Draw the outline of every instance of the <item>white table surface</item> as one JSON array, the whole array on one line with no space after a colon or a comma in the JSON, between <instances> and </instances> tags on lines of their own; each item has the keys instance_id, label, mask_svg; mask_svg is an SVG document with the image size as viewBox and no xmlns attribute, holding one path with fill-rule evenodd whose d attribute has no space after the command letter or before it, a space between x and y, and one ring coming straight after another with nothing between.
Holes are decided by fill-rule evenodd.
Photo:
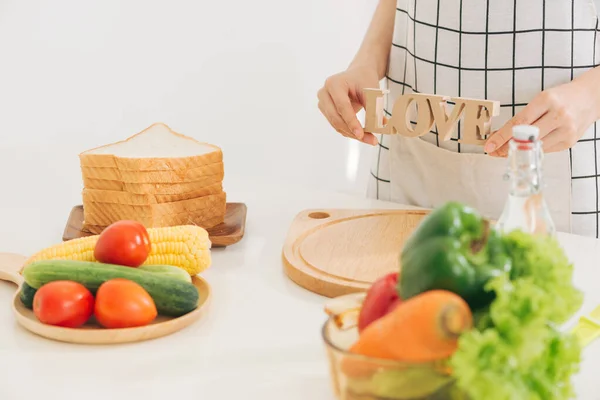
<instances>
[{"instance_id":1,"label":"white table surface","mask_svg":"<svg viewBox=\"0 0 600 400\"><path fill-rule=\"evenodd\" d=\"M91 399L131 399L133 395L143 399L243 399L333 400L328 374L328 367L319 330L326 317L322 310L324 299L297 286L284 275L281 260L281 250L288 227L296 213L307 208L397 208L401 206L347 195L319 191L309 188L265 181L229 178L226 188L231 201L244 201L248 207L246 235L242 241L226 249L215 249L213 265L203 275L213 287L214 293L208 314L202 320L180 332L164 338L140 343L111 346L90 346L59 343L35 336L16 324L9 305L15 288L12 284L0 282L0 357L3 366L0 381L0 399L14 400L46 397L68 399L84 398ZM59 241L71 204L76 201L79 188L75 187L72 196L34 196L35 188L29 186L11 207L0 208L0 251L25 253ZM560 239L576 266L575 283L586 292L586 302L581 311L586 312L600 302L598 262L600 258L600 241L561 234ZM575 378L580 399L599 399L597 372L600 366L600 340L587 347L581 373ZM21 213L14 212L17 202Z\"/></svg>"}]
</instances>

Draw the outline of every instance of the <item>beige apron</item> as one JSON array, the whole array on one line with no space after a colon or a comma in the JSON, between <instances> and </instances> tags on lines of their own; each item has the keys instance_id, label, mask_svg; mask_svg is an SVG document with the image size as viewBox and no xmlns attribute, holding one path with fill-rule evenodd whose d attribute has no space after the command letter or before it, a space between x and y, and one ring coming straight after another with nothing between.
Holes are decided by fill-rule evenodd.
<instances>
[{"instance_id":1,"label":"beige apron","mask_svg":"<svg viewBox=\"0 0 600 400\"><path fill-rule=\"evenodd\" d=\"M594 66L594 57L598 47L597 32L598 21L593 0L553 0L544 2L552 5L543 9L543 1L519 2L515 11L515 0L416 0L399 0L387 82L388 90L386 112L391 110L396 98L405 93L417 92L495 100L501 103L501 113L493 119L492 130L499 128L543 89L565 82ZM381 135L368 192L371 197L412 205L431 208L450 200L460 201L476 208L489 218L499 218L508 195L508 182L504 179L508 159L490 157L478 146L460 144L460 124L451 141L439 141L435 129L420 138L408 138L397 135ZM597 183L598 178L595 153L578 151L579 142L573 149L545 155L543 165L545 197L558 231L597 236ZM571 39L573 32L590 34L591 38L586 45L581 40L573 46L574 58L571 62ZM596 126L585 132L583 146L596 145ZM590 164L594 170L594 176L586 175L571 187L578 169L589 171ZM576 213L577 208L586 212ZM414 112L410 120L415 121Z\"/></svg>"}]
</instances>

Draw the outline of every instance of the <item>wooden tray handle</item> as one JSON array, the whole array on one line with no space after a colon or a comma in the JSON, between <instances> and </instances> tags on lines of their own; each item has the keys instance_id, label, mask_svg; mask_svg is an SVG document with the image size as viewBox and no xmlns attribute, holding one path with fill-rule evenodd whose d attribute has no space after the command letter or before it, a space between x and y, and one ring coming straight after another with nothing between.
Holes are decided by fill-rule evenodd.
<instances>
[{"instance_id":1,"label":"wooden tray handle","mask_svg":"<svg viewBox=\"0 0 600 400\"><path fill-rule=\"evenodd\" d=\"M24 280L22 276L19 272L27 258L19 254L11 253L0 253L0 280L9 281L14 283L20 286Z\"/></svg>"}]
</instances>

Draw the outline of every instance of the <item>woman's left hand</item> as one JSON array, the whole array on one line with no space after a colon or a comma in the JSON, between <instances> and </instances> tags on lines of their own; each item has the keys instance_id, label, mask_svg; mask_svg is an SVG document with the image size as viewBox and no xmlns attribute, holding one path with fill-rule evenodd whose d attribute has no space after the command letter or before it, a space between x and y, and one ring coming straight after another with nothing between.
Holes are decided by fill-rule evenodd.
<instances>
[{"instance_id":1,"label":"woman's left hand","mask_svg":"<svg viewBox=\"0 0 600 400\"><path fill-rule=\"evenodd\" d=\"M484 151L491 156L500 157L506 157L508 153L508 142L512 136L512 127L516 125L536 125L539 129L543 149L545 153L561 151L572 147L583 135L588 127L600 117L600 72L597 68L568 83L544 91L537 95L522 111L518 113L501 128L492 134L485 144Z\"/></svg>"}]
</instances>

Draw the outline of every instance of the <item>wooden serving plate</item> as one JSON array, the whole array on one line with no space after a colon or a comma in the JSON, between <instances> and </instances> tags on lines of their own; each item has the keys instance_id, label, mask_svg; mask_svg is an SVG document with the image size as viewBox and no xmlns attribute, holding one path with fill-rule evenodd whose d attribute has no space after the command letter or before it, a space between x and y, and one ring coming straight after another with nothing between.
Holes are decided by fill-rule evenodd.
<instances>
[{"instance_id":1,"label":"wooden serving plate","mask_svg":"<svg viewBox=\"0 0 600 400\"><path fill-rule=\"evenodd\" d=\"M364 210L325 209L303 211L296 216L291 225L282 252L283 263L287 276L294 282L308 290L327 297L334 297L367 290L374 280L387 273L400 270L399 259L401 250L406 239L430 211L424 210Z\"/></svg>"},{"instance_id":2,"label":"wooden serving plate","mask_svg":"<svg viewBox=\"0 0 600 400\"><path fill-rule=\"evenodd\" d=\"M17 284L17 291L12 302L13 313L18 323L26 329L36 334L46 338L64 342L84 344L115 344L144 341L168 335L178 331L190 325L201 318L207 308L211 293L210 285L203 279L197 276L192 277L192 282L198 290L200 296L197 308L185 315L176 318L160 316L149 325L141 327L116 329L105 329L96 324L92 318L87 324L80 328L66 328L43 324L35 316L32 310L25 307L18 296L24 280L19 272L27 257L11 253L0 253L0 280L10 281Z\"/></svg>"},{"instance_id":3,"label":"wooden serving plate","mask_svg":"<svg viewBox=\"0 0 600 400\"><path fill-rule=\"evenodd\" d=\"M226 208L226 213L224 222L207 230L213 247L225 247L239 242L244 237L247 211L247 206L243 203L227 203ZM83 230L83 205L77 205L72 209L63 233L63 241L66 241L82 237L93 235L94 234Z\"/></svg>"}]
</instances>

